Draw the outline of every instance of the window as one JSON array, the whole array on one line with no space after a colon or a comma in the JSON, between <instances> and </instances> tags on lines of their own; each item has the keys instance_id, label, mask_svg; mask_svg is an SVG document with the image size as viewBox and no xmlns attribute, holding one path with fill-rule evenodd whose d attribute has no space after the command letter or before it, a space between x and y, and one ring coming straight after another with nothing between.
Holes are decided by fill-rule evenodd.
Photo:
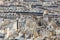
<instances>
[{"instance_id":1,"label":"window","mask_svg":"<svg viewBox=\"0 0 60 40\"><path fill-rule=\"evenodd\" d=\"M11 1L9 0L4 0L7 1Z\"/></svg>"},{"instance_id":2,"label":"window","mask_svg":"<svg viewBox=\"0 0 60 40\"><path fill-rule=\"evenodd\" d=\"M24 2L37 2L37 0L24 0Z\"/></svg>"}]
</instances>

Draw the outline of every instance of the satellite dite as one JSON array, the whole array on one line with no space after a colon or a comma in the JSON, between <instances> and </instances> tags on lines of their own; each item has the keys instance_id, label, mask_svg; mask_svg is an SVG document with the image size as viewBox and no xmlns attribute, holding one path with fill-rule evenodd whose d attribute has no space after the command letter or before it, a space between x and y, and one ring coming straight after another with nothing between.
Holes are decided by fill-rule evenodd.
<instances>
[{"instance_id":1,"label":"satellite dite","mask_svg":"<svg viewBox=\"0 0 60 40\"><path fill-rule=\"evenodd\" d=\"M0 40L60 40L60 0L0 0Z\"/></svg>"}]
</instances>

